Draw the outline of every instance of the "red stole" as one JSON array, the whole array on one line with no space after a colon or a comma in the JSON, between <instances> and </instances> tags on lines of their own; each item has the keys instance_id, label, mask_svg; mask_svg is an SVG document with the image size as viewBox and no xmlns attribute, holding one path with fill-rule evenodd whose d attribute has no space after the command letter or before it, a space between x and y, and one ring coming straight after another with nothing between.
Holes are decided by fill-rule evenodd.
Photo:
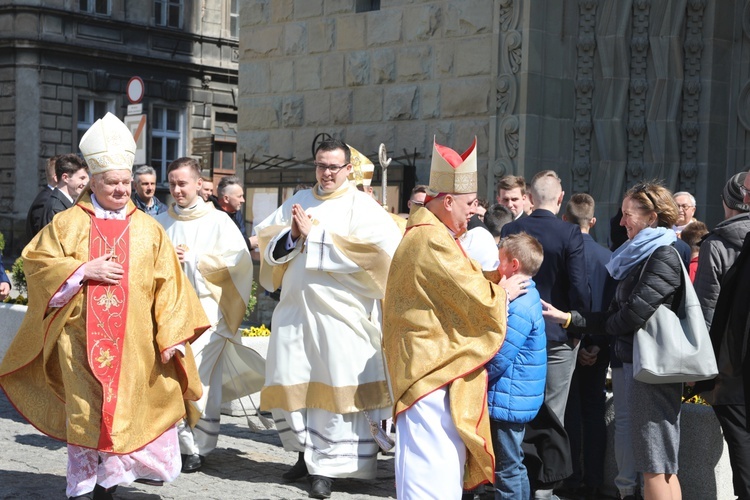
<instances>
[{"instance_id":1,"label":"red stole","mask_svg":"<svg viewBox=\"0 0 750 500\"><path fill-rule=\"evenodd\" d=\"M124 269L124 276L118 285L109 285L94 281L87 281L87 341L88 363L95 377L102 385L101 427L98 449L102 451L111 451L113 446L111 435L118 395L118 390L122 359L122 351L126 329L129 274L129 228L130 216L126 220L104 219L97 219L92 214L89 253L90 260L110 252L114 253L112 260L121 264Z\"/></svg>"}]
</instances>

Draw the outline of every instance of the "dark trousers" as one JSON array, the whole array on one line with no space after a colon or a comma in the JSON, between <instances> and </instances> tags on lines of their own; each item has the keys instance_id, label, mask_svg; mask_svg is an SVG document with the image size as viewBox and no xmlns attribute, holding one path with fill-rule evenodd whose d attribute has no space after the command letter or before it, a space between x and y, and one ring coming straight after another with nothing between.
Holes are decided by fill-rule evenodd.
<instances>
[{"instance_id":1,"label":"dark trousers","mask_svg":"<svg viewBox=\"0 0 750 500\"><path fill-rule=\"evenodd\" d=\"M748 428L746 409L745 405L717 405L712 407L720 423L728 449L733 475L734 494L741 500L750 500L750 432Z\"/></svg>"},{"instance_id":2,"label":"dark trousers","mask_svg":"<svg viewBox=\"0 0 750 500\"><path fill-rule=\"evenodd\" d=\"M569 437L573 469L573 475L565 483L575 488L582 485L589 487L600 487L603 483L606 442L605 405L606 399L606 374L609 363L609 349L605 347L599 351L596 363L590 366L576 365L571 384L565 418L565 427ZM581 466L581 454L583 461L583 470Z\"/></svg>"}]
</instances>

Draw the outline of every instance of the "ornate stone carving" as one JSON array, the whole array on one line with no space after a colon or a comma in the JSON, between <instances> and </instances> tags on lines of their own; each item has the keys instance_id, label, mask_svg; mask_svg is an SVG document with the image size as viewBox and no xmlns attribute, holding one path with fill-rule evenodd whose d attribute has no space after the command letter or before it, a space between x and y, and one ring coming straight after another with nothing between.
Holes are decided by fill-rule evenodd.
<instances>
[{"instance_id":1,"label":"ornate stone carving","mask_svg":"<svg viewBox=\"0 0 750 500\"><path fill-rule=\"evenodd\" d=\"M577 65L575 87L574 153L576 159L572 168L573 190L577 192L588 192L591 168L591 135L593 127L592 116L592 108L594 85L594 59L596 47L596 16L597 2L592 0L578 0L579 20L577 45Z\"/></svg>"},{"instance_id":2,"label":"ornate stone carving","mask_svg":"<svg viewBox=\"0 0 750 500\"><path fill-rule=\"evenodd\" d=\"M508 75L500 75L497 80L497 107L499 115L505 115L512 112L517 98L517 83L515 77Z\"/></svg>"},{"instance_id":3,"label":"ornate stone carving","mask_svg":"<svg viewBox=\"0 0 750 500\"><path fill-rule=\"evenodd\" d=\"M680 153L680 166L678 182L679 189L694 192L697 172L697 164L698 136L700 131L699 118L699 111L701 88L700 76L703 45L703 18L706 0L689 0L686 6L686 22L685 37L683 45L684 51L684 77L681 109L682 123L680 129L681 134Z\"/></svg>"},{"instance_id":4,"label":"ornate stone carving","mask_svg":"<svg viewBox=\"0 0 750 500\"><path fill-rule=\"evenodd\" d=\"M521 46L522 48L522 39L521 34L517 31L510 31L505 36L505 51L502 53L505 59L504 64L505 67L510 69L513 74L517 74L521 67L522 53Z\"/></svg>"},{"instance_id":5,"label":"ornate stone carving","mask_svg":"<svg viewBox=\"0 0 750 500\"><path fill-rule=\"evenodd\" d=\"M513 159L517 158L519 141L519 132L520 124L517 116L513 115L510 115L503 118L500 124L500 131L502 139L501 144L501 154L506 157Z\"/></svg>"},{"instance_id":6,"label":"ornate stone carving","mask_svg":"<svg viewBox=\"0 0 750 500\"><path fill-rule=\"evenodd\" d=\"M499 22L501 31L508 31L517 27L520 9L514 7L514 0L500 0Z\"/></svg>"},{"instance_id":7,"label":"ornate stone carving","mask_svg":"<svg viewBox=\"0 0 750 500\"><path fill-rule=\"evenodd\" d=\"M518 155L520 121L514 114L518 95L518 83L516 75L520 70L522 61L522 35L517 30L521 8L517 0L499 0L499 24L500 28L498 61L499 65L496 86L497 132L494 138L497 154L497 158L492 162L491 177L494 186L499 178L505 175L516 173L515 159Z\"/></svg>"},{"instance_id":8,"label":"ornate stone carving","mask_svg":"<svg viewBox=\"0 0 750 500\"><path fill-rule=\"evenodd\" d=\"M630 74L631 78L628 97L627 155L626 181L628 186L641 179L644 171L644 142L646 138L646 121L645 117L646 105L646 97L648 89L647 70L647 63L649 40L649 28L650 0L634 0L632 6L631 33L630 48L631 46Z\"/></svg>"}]
</instances>

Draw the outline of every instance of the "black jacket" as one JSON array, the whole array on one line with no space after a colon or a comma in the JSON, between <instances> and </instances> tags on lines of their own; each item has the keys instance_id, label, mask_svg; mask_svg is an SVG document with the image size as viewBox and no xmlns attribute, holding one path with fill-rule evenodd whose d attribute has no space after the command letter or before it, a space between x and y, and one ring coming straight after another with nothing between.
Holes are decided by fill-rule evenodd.
<instances>
[{"instance_id":1,"label":"black jacket","mask_svg":"<svg viewBox=\"0 0 750 500\"><path fill-rule=\"evenodd\" d=\"M53 219L54 215L67 209L73 205L65 194L56 188L55 187L45 205L44 211L42 216L40 229L46 226Z\"/></svg>"},{"instance_id":2,"label":"black jacket","mask_svg":"<svg viewBox=\"0 0 750 500\"><path fill-rule=\"evenodd\" d=\"M673 246L663 246L656 249L650 257L634 267L626 277L618 283L614 298L605 313L581 313L571 310L572 320L568 330L584 333L604 331L608 334L617 336L615 344L615 353L620 360L626 363L633 363L633 335L653 314L661 304L666 304L676 311L684 295L683 274L679 256Z\"/></svg>"},{"instance_id":3,"label":"black jacket","mask_svg":"<svg viewBox=\"0 0 750 500\"><path fill-rule=\"evenodd\" d=\"M46 203L54 190L48 187L44 187L37 195L33 201L27 214L26 231L27 240L31 240L41 229L43 227L42 220Z\"/></svg>"}]
</instances>

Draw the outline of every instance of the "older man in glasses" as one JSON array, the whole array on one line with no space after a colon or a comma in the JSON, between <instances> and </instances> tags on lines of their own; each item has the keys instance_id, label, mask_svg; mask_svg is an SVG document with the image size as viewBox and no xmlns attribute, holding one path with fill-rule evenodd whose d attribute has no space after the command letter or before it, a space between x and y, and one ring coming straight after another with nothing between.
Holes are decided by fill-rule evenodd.
<instances>
[{"instance_id":1,"label":"older man in glasses","mask_svg":"<svg viewBox=\"0 0 750 500\"><path fill-rule=\"evenodd\" d=\"M262 255L260 282L267 290L282 289L279 303L274 312L266 369L266 384L261 394L261 409L272 409L284 448L299 453L298 461L282 478L292 481L311 475L311 498L329 498L334 478L352 477L366 479L375 477L378 446L371 433L371 424L390 417L392 403L388 389L380 344L379 299L383 298L385 283L392 256L401 239L401 232L386 211L372 198L346 180L352 169L350 149L340 140L327 140L319 144L315 154L316 184L313 188L299 191L256 227Z\"/></svg>"},{"instance_id":2,"label":"older man in glasses","mask_svg":"<svg viewBox=\"0 0 750 500\"><path fill-rule=\"evenodd\" d=\"M683 229L692 222L696 221L694 216L696 211L696 202L695 198L691 193L683 191L684 192L678 192L673 195L673 198L678 208L678 220L673 228L679 237Z\"/></svg>"}]
</instances>

